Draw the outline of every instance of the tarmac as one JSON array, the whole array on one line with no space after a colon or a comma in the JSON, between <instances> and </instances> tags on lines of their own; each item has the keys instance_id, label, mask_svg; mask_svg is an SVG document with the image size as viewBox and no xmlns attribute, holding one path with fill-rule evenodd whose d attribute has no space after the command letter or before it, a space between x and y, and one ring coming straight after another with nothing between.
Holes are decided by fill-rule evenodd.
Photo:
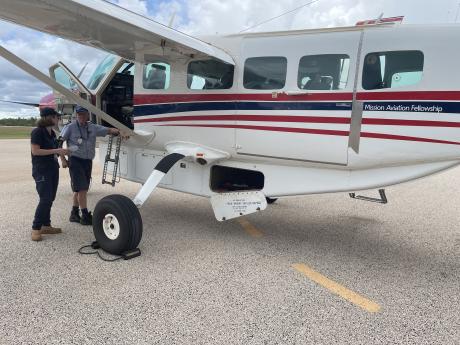
<instances>
[{"instance_id":1,"label":"tarmac","mask_svg":"<svg viewBox=\"0 0 460 345\"><path fill-rule=\"evenodd\" d=\"M427 178L387 189L388 205L351 200L346 193L281 199L263 212L238 220L221 223L216 222L208 199L157 189L141 210L144 223L144 234L140 247L143 255L130 261L103 262L94 255L82 256L76 251L93 240L92 228L68 223L71 201L70 185L67 170L62 170L58 196L52 211L53 225L64 227L64 234L46 236L43 242L33 243L30 239L30 229L37 198L31 173L29 144L27 140L0 140L0 344L342 344L460 344L460 192L460 172L458 168ZM96 167L89 197L91 209L105 194L123 194L133 198L140 186L124 180L114 188L100 183L101 169Z\"/></svg>"}]
</instances>

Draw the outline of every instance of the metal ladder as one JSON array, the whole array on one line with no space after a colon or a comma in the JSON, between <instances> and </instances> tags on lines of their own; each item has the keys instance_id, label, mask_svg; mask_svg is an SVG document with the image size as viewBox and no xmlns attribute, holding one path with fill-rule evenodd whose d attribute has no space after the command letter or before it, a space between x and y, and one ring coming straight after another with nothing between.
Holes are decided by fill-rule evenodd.
<instances>
[{"instance_id":1,"label":"metal ladder","mask_svg":"<svg viewBox=\"0 0 460 345\"><path fill-rule=\"evenodd\" d=\"M112 159L112 155L114 140L115 136L112 135L109 137L108 144L104 164L102 179L102 184L110 184L113 188L119 180L117 180L118 174L119 159L121 144L122 139L120 135L116 136L115 149L114 157ZM113 163L113 171L110 175L112 176L111 180L107 180L107 178L109 163Z\"/></svg>"}]
</instances>

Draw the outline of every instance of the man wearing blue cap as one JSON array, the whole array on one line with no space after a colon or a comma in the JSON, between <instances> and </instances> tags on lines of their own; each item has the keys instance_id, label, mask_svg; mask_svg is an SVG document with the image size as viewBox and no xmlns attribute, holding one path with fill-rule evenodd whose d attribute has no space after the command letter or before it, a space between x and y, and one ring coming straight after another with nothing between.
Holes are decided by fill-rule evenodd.
<instances>
[{"instance_id":1,"label":"man wearing blue cap","mask_svg":"<svg viewBox=\"0 0 460 345\"><path fill-rule=\"evenodd\" d=\"M82 107L77 106L75 111L77 116L76 120L64 128L61 135L63 140L67 142L67 146L71 152L68 164L71 180L72 189L74 193L73 198L73 206L69 220L72 222L77 222L83 225L92 225L92 216L87 207L87 193L91 182L92 162L95 156L96 141L96 137L103 137L109 134L114 135L120 135L119 129L114 128L110 128L89 122L90 115L88 110ZM80 217L79 208L82 212Z\"/></svg>"}]
</instances>

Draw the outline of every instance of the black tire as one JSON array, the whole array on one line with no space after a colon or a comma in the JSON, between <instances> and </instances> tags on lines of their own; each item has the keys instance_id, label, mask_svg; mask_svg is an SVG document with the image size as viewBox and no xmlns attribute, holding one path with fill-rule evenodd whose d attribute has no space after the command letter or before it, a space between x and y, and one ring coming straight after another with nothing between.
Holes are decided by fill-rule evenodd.
<instances>
[{"instance_id":1,"label":"black tire","mask_svg":"<svg viewBox=\"0 0 460 345\"><path fill-rule=\"evenodd\" d=\"M266 197L267 204L273 204L279 199L277 198L272 198Z\"/></svg>"},{"instance_id":2,"label":"black tire","mask_svg":"<svg viewBox=\"0 0 460 345\"><path fill-rule=\"evenodd\" d=\"M129 250L136 249L141 240L143 227L142 220L139 210L131 200L125 196L121 195L110 195L100 200L97 204L94 210L93 221L93 230L96 240L103 250L111 254L118 255ZM106 216L109 221L115 218L118 223L118 235L115 233L109 233L113 238L108 237L106 230L104 228L104 223ZM107 222L105 225L107 230ZM108 225L109 228L113 225ZM107 215L112 215L113 217Z\"/></svg>"}]
</instances>

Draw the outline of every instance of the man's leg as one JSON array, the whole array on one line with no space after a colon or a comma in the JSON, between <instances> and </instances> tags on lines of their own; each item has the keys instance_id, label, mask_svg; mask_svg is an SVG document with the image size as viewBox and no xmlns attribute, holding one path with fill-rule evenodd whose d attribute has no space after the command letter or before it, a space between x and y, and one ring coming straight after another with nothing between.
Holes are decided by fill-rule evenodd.
<instances>
[{"instance_id":1,"label":"man's leg","mask_svg":"<svg viewBox=\"0 0 460 345\"><path fill-rule=\"evenodd\" d=\"M92 160L85 160L81 163L84 170L84 179L81 180L84 181L84 185L82 189L79 193L79 202L82 215L80 224L85 225L92 225L92 217L91 213L87 210L87 193L89 189L91 181L92 164Z\"/></svg>"},{"instance_id":2,"label":"man's leg","mask_svg":"<svg viewBox=\"0 0 460 345\"><path fill-rule=\"evenodd\" d=\"M81 168L79 162L79 160L73 157L70 157L69 162L69 172L71 179L71 185L73 193L73 202L72 209L69 220L71 222L80 223L81 219L79 210L79 206L78 193L80 189L79 182L81 174Z\"/></svg>"},{"instance_id":3,"label":"man's leg","mask_svg":"<svg viewBox=\"0 0 460 345\"><path fill-rule=\"evenodd\" d=\"M78 192L74 192L73 195L73 207L74 207L78 208L79 206L78 196Z\"/></svg>"},{"instance_id":4,"label":"man's leg","mask_svg":"<svg viewBox=\"0 0 460 345\"><path fill-rule=\"evenodd\" d=\"M80 207L80 209L87 209L87 190L83 191L79 191L77 194L78 198L78 204Z\"/></svg>"},{"instance_id":5,"label":"man's leg","mask_svg":"<svg viewBox=\"0 0 460 345\"><path fill-rule=\"evenodd\" d=\"M73 195L73 204L71 214L69 220L71 222L80 223L81 218L80 216L79 209L78 192L74 192Z\"/></svg>"},{"instance_id":6,"label":"man's leg","mask_svg":"<svg viewBox=\"0 0 460 345\"><path fill-rule=\"evenodd\" d=\"M79 191L78 196L81 212L81 214L82 212L80 224L85 225L92 225L92 216L90 212L88 211L87 206L87 190L83 191Z\"/></svg>"}]
</instances>

